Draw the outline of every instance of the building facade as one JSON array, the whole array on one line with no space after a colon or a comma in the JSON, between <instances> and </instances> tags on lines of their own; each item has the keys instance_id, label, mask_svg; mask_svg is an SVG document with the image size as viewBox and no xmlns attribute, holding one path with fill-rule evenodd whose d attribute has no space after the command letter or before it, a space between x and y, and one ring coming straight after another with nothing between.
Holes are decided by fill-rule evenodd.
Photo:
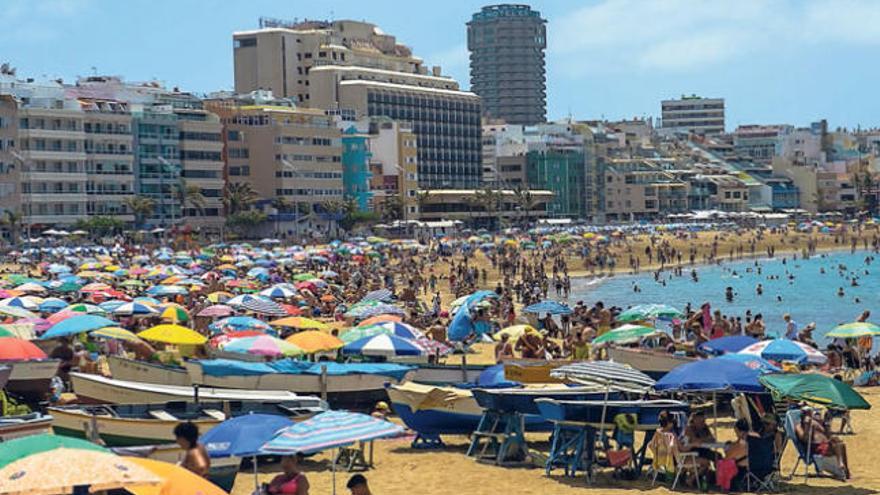
<instances>
[{"instance_id":1,"label":"building facade","mask_svg":"<svg viewBox=\"0 0 880 495\"><path fill-rule=\"evenodd\" d=\"M342 147L341 161L343 172L343 192L346 200L354 200L359 211L364 212L369 211L372 206L372 194L370 186L371 171L370 166L369 135L359 132L355 126L349 125L342 133L341 141Z\"/></svg>"},{"instance_id":2,"label":"building facade","mask_svg":"<svg viewBox=\"0 0 880 495\"><path fill-rule=\"evenodd\" d=\"M471 90L483 99L483 113L488 117L501 119L510 124L532 125L546 122L546 81L545 72L546 22L538 12L525 5L502 4L483 7L479 12L475 13L467 24L467 40L470 58Z\"/></svg>"},{"instance_id":3,"label":"building facade","mask_svg":"<svg viewBox=\"0 0 880 495\"><path fill-rule=\"evenodd\" d=\"M684 96L680 99L664 100L661 103L662 129L674 132L682 132L707 135L724 133L725 127L725 103L723 98L705 98L694 95L690 96Z\"/></svg>"}]
</instances>

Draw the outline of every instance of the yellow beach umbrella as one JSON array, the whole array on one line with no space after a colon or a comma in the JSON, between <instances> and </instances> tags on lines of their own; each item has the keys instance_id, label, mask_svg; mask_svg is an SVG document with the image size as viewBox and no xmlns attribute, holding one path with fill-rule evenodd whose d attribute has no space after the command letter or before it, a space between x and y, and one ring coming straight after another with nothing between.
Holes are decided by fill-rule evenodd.
<instances>
[{"instance_id":1,"label":"yellow beach umbrella","mask_svg":"<svg viewBox=\"0 0 880 495\"><path fill-rule=\"evenodd\" d=\"M143 331L136 335L145 340L170 344L175 345L201 345L207 342L206 337L191 329L179 325L171 324L162 324Z\"/></svg>"},{"instance_id":2,"label":"yellow beach umbrella","mask_svg":"<svg viewBox=\"0 0 880 495\"><path fill-rule=\"evenodd\" d=\"M328 329L329 325L312 319L301 317L288 317L279 319L269 322L271 326L278 326L302 329L312 329L321 330Z\"/></svg>"},{"instance_id":3,"label":"yellow beach umbrella","mask_svg":"<svg viewBox=\"0 0 880 495\"><path fill-rule=\"evenodd\" d=\"M190 316L187 310L181 305L174 303L171 303L164 305L160 316L164 319L177 323L190 321Z\"/></svg>"},{"instance_id":4,"label":"yellow beach umbrella","mask_svg":"<svg viewBox=\"0 0 880 495\"><path fill-rule=\"evenodd\" d=\"M513 340L517 339L526 333L539 333L536 329L530 325L524 324L519 325L515 325L507 327L496 333L492 336L496 340L500 340L503 335L507 335Z\"/></svg>"},{"instance_id":5,"label":"yellow beach umbrella","mask_svg":"<svg viewBox=\"0 0 880 495\"><path fill-rule=\"evenodd\" d=\"M92 337L120 340L132 343L142 343L143 341L132 332L126 329L119 327L106 327L89 332Z\"/></svg>"},{"instance_id":6,"label":"yellow beach umbrella","mask_svg":"<svg viewBox=\"0 0 880 495\"><path fill-rule=\"evenodd\" d=\"M125 459L146 469L163 480L160 485L143 485L126 487L127 491L135 495L227 495L225 491L207 480L178 465L146 458L125 457Z\"/></svg>"},{"instance_id":7,"label":"yellow beach umbrella","mask_svg":"<svg viewBox=\"0 0 880 495\"><path fill-rule=\"evenodd\" d=\"M207 297L208 300L213 303L221 303L233 298L234 296L232 293L224 291L217 291L209 294Z\"/></svg>"},{"instance_id":8,"label":"yellow beach umbrella","mask_svg":"<svg viewBox=\"0 0 880 495\"><path fill-rule=\"evenodd\" d=\"M309 354L319 352L331 351L340 348L344 346L344 342L335 336L316 330L310 330L297 333L290 336L284 340L302 349Z\"/></svg>"},{"instance_id":9,"label":"yellow beach umbrella","mask_svg":"<svg viewBox=\"0 0 880 495\"><path fill-rule=\"evenodd\" d=\"M52 495L64 493L72 493L76 486L89 486L90 492L96 492L136 485L160 485L164 480L151 471L127 459L108 452L67 448L59 448L33 454L7 464L0 469L0 489L4 495Z\"/></svg>"}]
</instances>

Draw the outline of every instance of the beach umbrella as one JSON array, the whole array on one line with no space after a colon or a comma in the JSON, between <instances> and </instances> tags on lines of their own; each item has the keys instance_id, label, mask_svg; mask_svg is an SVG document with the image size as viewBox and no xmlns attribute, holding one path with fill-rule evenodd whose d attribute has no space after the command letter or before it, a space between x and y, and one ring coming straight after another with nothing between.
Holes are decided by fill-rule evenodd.
<instances>
[{"instance_id":1,"label":"beach umbrella","mask_svg":"<svg viewBox=\"0 0 880 495\"><path fill-rule=\"evenodd\" d=\"M45 298L39 305L38 310L42 312L55 312L64 309L69 304L61 298Z\"/></svg>"},{"instance_id":2,"label":"beach umbrella","mask_svg":"<svg viewBox=\"0 0 880 495\"><path fill-rule=\"evenodd\" d=\"M303 350L296 346L283 340L267 335L258 336L233 339L223 345L222 349L225 351L246 354L272 357L289 356L295 356L303 354Z\"/></svg>"},{"instance_id":3,"label":"beach umbrella","mask_svg":"<svg viewBox=\"0 0 880 495\"><path fill-rule=\"evenodd\" d=\"M109 452L108 450L94 443L81 439L61 435L47 434L35 434L11 439L0 443L0 468L32 455L63 448L70 450L78 449L83 450L91 450L101 452Z\"/></svg>"},{"instance_id":4,"label":"beach umbrella","mask_svg":"<svg viewBox=\"0 0 880 495\"><path fill-rule=\"evenodd\" d=\"M315 330L308 330L291 335L284 340L298 347L309 354L320 352L326 352L338 349L344 345L343 341L336 337L327 333Z\"/></svg>"},{"instance_id":5,"label":"beach umbrella","mask_svg":"<svg viewBox=\"0 0 880 495\"><path fill-rule=\"evenodd\" d=\"M425 336L423 332L409 324L398 322L383 322L367 327L358 327L358 329L373 329L373 328L385 330L388 334L393 335L411 340L416 340Z\"/></svg>"},{"instance_id":6,"label":"beach umbrella","mask_svg":"<svg viewBox=\"0 0 880 495\"><path fill-rule=\"evenodd\" d=\"M73 493L76 486L89 486L90 493L136 485L159 485L162 479L146 469L124 458L111 453L77 448L73 449L63 447L47 451L33 454L10 463L0 468L1 491L7 495L49 495Z\"/></svg>"},{"instance_id":7,"label":"beach umbrella","mask_svg":"<svg viewBox=\"0 0 880 495\"><path fill-rule=\"evenodd\" d=\"M368 441L398 435L404 431L399 425L364 414L344 411L327 411L282 430L262 447L261 452L268 454L290 455L298 453L309 454L320 452L325 450L347 446L360 441Z\"/></svg>"},{"instance_id":8,"label":"beach umbrella","mask_svg":"<svg viewBox=\"0 0 880 495\"><path fill-rule=\"evenodd\" d=\"M257 296L249 294L242 294L226 300L225 303L226 304L233 307L239 307L247 301L254 300L266 300L261 298L261 296Z\"/></svg>"},{"instance_id":9,"label":"beach umbrella","mask_svg":"<svg viewBox=\"0 0 880 495\"><path fill-rule=\"evenodd\" d=\"M14 337L0 337L0 360L5 361L36 360L47 359L47 355L38 347L29 341Z\"/></svg>"},{"instance_id":10,"label":"beach umbrella","mask_svg":"<svg viewBox=\"0 0 880 495\"><path fill-rule=\"evenodd\" d=\"M195 331L179 325L171 324L162 324L143 331L137 334L141 339L175 345L201 345L207 342L207 338Z\"/></svg>"},{"instance_id":11,"label":"beach umbrella","mask_svg":"<svg viewBox=\"0 0 880 495\"><path fill-rule=\"evenodd\" d=\"M698 350L706 354L715 355L721 355L729 353L737 353L750 345L757 343L759 341L752 337L743 335L732 335L722 337L704 342L698 346Z\"/></svg>"},{"instance_id":12,"label":"beach umbrella","mask_svg":"<svg viewBox=\"0 0 880 495\"><path fill-rule=\"evenodd\" d=\"M215 303L225 303L235 296L231 293L223 291L216 291L208 294L207 298L210 302Z\"/></svg>"},{"instance_id":13,"label":"beach umbrella","mask_svg":"<svg viewBox=\"0 0 880 495\"><path fill-rule=\"evenodd\" d=\"M0 314L4 314L10 316L18 318L35 318L38 316L32 312L22 308L14 306L10 306L0 305Z\"/></svg>"},{"instance_id":14,"label":"beach umbrella","mask_svg":"<svg viewBox=\"0 0 880 495\"><path fill-rule=\"evenodd\" d=\"M110 326L115 326L117 323L101 316L88 314L80 314L65 319L51 326L41 337L41 339L49 339L70 336Z\"/></svg>"},{"instance_id":15,"label":"beach umbrella","mask_svg":"<svg viewBox=\"0 0 880 495\"><path fill-rule=\"evenodd\" d=\"M427 352L412 341L391 335L384 334L364 338L348 343L342 349L342 354L347 355L377 356L382 357L407 356L418 356L423 355Z\"/></svg>"},{"instance_id":16,"label":"beach umbrella","mask_svg":"<svg viewBox=\"0 0 880 495\"><path fill-rule=\"evenodd\" d=\"M175 323L186 322L190 321L190 315L184 307L175 303L169 303L163 307L160 316L163 319L171 321Z\"/></svg>"},{"instance_id":17,"label":"beach umbrella","mask_svg":"<svg viewBox=\"0 0 880 495\"><path fill-rule=\"evenodd\" d=\"M326 330L331 327L327 324L309 318L293 316L295 317L288 317L271 321L270 324L273 326L278 326L291 328L304 329Z\"/></svg>"},{"instance_id":18,"label":"beach umbrella","mask_svg":"<svg viewBox=\"0 0 880 495\"><path fill-rule=\"evenodd\" d=\"M626 391L646 391L655 384L655 380L642 372L625 365L611 361L587 361L565 365L551 370L550 375L553 378L586 385L594 384L609 387L613 390L618 389Z\"/></svg>"},{"instance_id":19,"label":"beach umbrella","mask_svg":"<svg viewBox=\"0 0 880 495\"><path fill-rule=\"evenodd\" d=\"M120 283L119 285L123 287L142 287L146 285L144 282L136 279L130 279Z\"/></svg>"},{"instance_id":20,"label":"beach umbrella","mask_svg":"<svg viewBox=\"0 0 880 495\"><path fill-rule=\"evenodd\" d=\"M125 459L151 472L162 480L159 485L140 485L126 486L126 490L134 495L227 495L227 492L208 480L178 465L147 458L127 457Z\"/></svg>"},{"instance_id":21,"label":"beach umbrella","mask_svg":"<svg viewBox=\"0 0 880 495\"><path fill-rule=\"evenodd\" d=\"M28 297L11 297L0 300L0 305L4 306L8 306L22 308L28 310L38 310L40 302L32 298Z\"/></svg>"},{"instance_id":22,"label":"beach umbrella","mask_svg":"<svg viewBox=\"0 0 880 495\"><path fill-rule=\"evenodd\" d=\"M201 436L199 440L205 447L210 457L214 458L235 457L248 457L263 454L261 448L282 430L294 425L293 421L284 416L271 414L258 414L248 414L225 420Z\"/></svg>"},{"instance_id":23,"label":"beach umbrella","mask_svg":"<svg viewBox=\"0 0 880 495\"><path fill-rule=\"evenodd\" d=\"M768 360L777 361L792 361L798 363L824 364L827 360L826 356L809 345L800 342L782 338L761 341L742 349L739 353L751 355L756 355Z\"/></svg>"},{"instance_id":24,"label":"beach umbrella","mask_svg":"<svg viewBox=\"0 0 880 495\"><path fill-rule=\"evenodd\" d=\"M553 315L558 314L563 315L573 313L572 309L566 305L553 300L547 300L525 307L522 311L526 313L547 314Z\"/></svg>"},{"instance_id":25,"label":"beach umbrella","mask_svg":"<svg viewBox=\"0 0 880 495\"><path fill-rule=\"evenodd\" d=\"M93 337L108 339L118 340L133 343L142 343L143 341L132 332L126 329L119 327L107 327L95 330L88 333Z\"/></svg>"},{"instance_id":26,"label":"beach umbrella","mask_svg":"<svg viewBox=\"0 0 880 495\"><path fill-rule=\"evenodd\" d=\"M399 315L384 314L375 316L365 319L358 324L359 327L370 326L379 323L392 321L393 322L401 322L403 318Z\"/></svg>"},{"instance_id":27,"label":"beach umbrella","mask_svg":"<svg viewBox=\"0 0 880 495\"><path fill-rule=\"evenodd\" d=\"M159 306L163 303L157 299L153 297L145 296L142 296L133 298L133 302L138 302L144 304L155 306Z\"/></svg>"},{"instance_id":28,"label":"beach umbrella","mask_svg":"<svg viewBox=\"0 0 880 495\"><path fill-rule=\"evenodd\" d=\"M835 338L857 338L865 336L876 336L880 335L880 326L867 322L853 322L837 326L826 334L826 337Z\"/></svg>"},{"instance_id":29,"label":"beach umbrella","mask_svg":"<svg viewBox=\"0 0 880 495\"><path fill-rule=\"evenodd\" d=\"M179 286L175 285L158 285L150 288L146 290L146 293L155 296L184 295L188 294L189 290L184 287Z\"/></svg>"},{"instance_id":30,"label":"beach umbrella","mask_svg":"<svg viewBox=\"0 0 880 495\"><path fill-rule=\"evenodd\" d=\"M539 332L533 326L526 324L520 324L507 327L497 332L493 336L494 340L500 341L503 335L507 335L512 340L516 340L526 333L533 333L538 334Z\"/></svg>"},{"instance_id":31,"label":"beach umbrella","mask_svg":"<svg viewBox=\"0 0 880 495\"><path fill-rule=\"evenodd\" d=\"M143 316L154 315L159 313L156 309L151 306L137 302L130 302L120 306L113 310L113 314L119 316Z\"/></svg>"},{"instance_id":32,"label":"beach umbrella","mask_svg":"<svg viewBox=\"0 0 880 495\"><path fill-rule=\"evenodd\" d=\"M735 353L728 353L717 356L717 358L741 363L748 367L759 371L762 373L777 373L782 371L781 369L770 362L758 356Z\"/></svg>"},{"instance_id":33,"label":"beach umbrella","mask_svg":"<svg viewBox=\"0 0 880 495\"><path fill-rule=\"evenodd\" d=\"M235 331L248 330L259 330L263 332L271 330L271 326L267 323L254 317L246 316L231 316L217 321L209 325L208 328L215 332L231 330Z\"/></svg>"},{"instance_id":34,"label":"beach umbrella","mask_svg":"<svg viewBox=\"0 0 880 495\"><path fill-rule=\"evenodd\" d=\"M233 313L233 309L229 306L221 304L217 304L210 306L203 309L196 315L202 317L225 317L230 315Z\"/></svg>"},{"instance_id":35,"label":"beach umbrella","mask_svg":"<svg viewBox=\"0 0 880 495\"><path fill-rule=\"evenodd\" d=\"M654 386L655 391L686 392L763 392L764 388L758 380L761 373L759 369L755 369L742 363L727 359L716 358L695 361L677 366L659 380Z\"/></svg>"},{"instance_id":36,"label":"beach umbrella","mask_svg":"<svg viewBox=\"0 0 880 495\"><path fill-rule=\"evenodd\" d=\"M288 314L286 310L277 303L268 299L254 298L246 301L241 304L241 307L246 310L259 314L273 316L284 316Z\"/></svg>"},{"instance_id":37,"label":"beach umbrella","mask_svg":"<svg viewBox=\"0 0 880 495\"><path fill-rule=\"evenodd\" d=\"M101 315L106 315L106 311L100 307L92 304L79 303L77 304L72 304L63 309L75 313L94 314Z\"/></svg>"},{"instance_id":38,"label":"beach umbrella","mask_svg":"<svg viewBox=\"0 0 880 495\"><path fill-rule=\"evenodd\" d=\"M17 334L14 333L10 330L1 326L0 327L0 337L16 337Z\"/></svg>"},{"instance_id":39,"label":"beach umbrella","mask_svg":"<svg viewBox=\"0 0 880 495\"><path fill-rule=\"evenodd\" d=\"M276 299L285 299L293 297L297 295L297 292L286 287L279 286L275 286L263 290L259 292L260 295L271 298Z\"/></svg>"},{"instance_id":40,"label":"beach umbrella","mask_svg":"<svg viewBox=\"0 0 880 495\"><path fill-rule=\"evenodd\" d=\"M655 328L638 325L625 324L609 331L595 338L592 342L594 344L611 343L610 342L621 344L637 342L645 337L660 333L664 333Z\"/></svg>"},{"instance_id":41,"label":"beach umbrella","mask_svg":"<svg viewBox=\"0 0 880 495\"><path fill-rule=\"evenodd\" d=\"M626 310L618 315L616 319L622 322L641 321L660 318L679 318L685 316L680 311L670 306L662 304L646 304L635 306Z\"/></svg>"},{"instance_id":42,"label":"beach umbrella","mask_svg":"<svg viewBox=\"0 0 880 495\"><path fill-rule=\"evenodd\" d=\"M359 302L377 301L382 302L391 302L393 299L393 293L388 289L381 289L368 292Z\"/></svg>"},{"instance_id":43,"label":"beach umbrella","mask_svg":"<svg viewBox=\"0 0 880 495\"><path fill-rule=\"evenodd\" d=\"M801 374L768 374L760 377L761 383L767 387L776 398L785 398L797 401L805 401L820 404L827 407L846 409L870 409L871 405L856 391L849 385L833 378L817 373L805 373Z\"/></svg>"}]
</instances>

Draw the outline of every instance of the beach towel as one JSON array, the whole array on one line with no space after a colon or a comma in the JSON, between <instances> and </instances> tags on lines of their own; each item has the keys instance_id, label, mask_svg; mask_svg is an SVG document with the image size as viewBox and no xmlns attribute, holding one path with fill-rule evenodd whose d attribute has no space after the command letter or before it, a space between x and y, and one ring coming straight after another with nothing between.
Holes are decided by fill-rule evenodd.
<instances>
[{"instance_id":1,"label":"beach towel","mask_svg":"<svg viewBox=\"0 0 880 495\"><path fill-rule=\"evenodd\" d=\"M735 478L738 472L738 468L734 459L721 459L716 462L716 482L721 489L725 491L730 491L733 479Z\"/></svg>"},{"instance_id":2,"label":"beach towel","mask_svg":"<svg viewBox=\"0 0 880 495\"><path fill-rule=\"evenodd\" d=\"M660 472L675 473L675 459L677 452L674 435L670 432L666 432L658 431L652 439L649 447L653 454L652 467L655 471Z\"/></svg>"}]
</instances>

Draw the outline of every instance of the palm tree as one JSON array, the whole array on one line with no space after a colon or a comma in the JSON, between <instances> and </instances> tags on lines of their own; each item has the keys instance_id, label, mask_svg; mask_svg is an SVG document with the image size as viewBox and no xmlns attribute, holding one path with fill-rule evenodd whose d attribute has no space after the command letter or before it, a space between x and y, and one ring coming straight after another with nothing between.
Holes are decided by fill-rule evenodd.
<instances>
[{"instance_id":1,"label":"palm tree","mask_svg":"<svg viewBox=\"0 0 880 495\"><path fill-rule=\"evenodd\" d=\"M155 207L155 200L149 197L137 195L125 198L123 202L127 208L131 211L135 218L135 226L142 226L146 218L150 216L153 212Z\"/></svg>"},{"instance_id":2,"label":"palm tree","mask_svg":"<svg viewBox=\"0 0 880 495\"><path fill-rule=\"evenodd\" d=\"M257 201L258 195L253 189L250 183L236 183L228 183L224 191L223 202L228 215L234 215L240 212L250 209L253 204Z\"/></svg>"},{"instance_id":3,"label":"palm tree","mask_svg":"<svg viewBox=\"0 0 880 495\"><path fill-rule=\"evenodd\" d=\"M2 219L0 219L0 224L4 225L9 227L12 244L17 246L19 238L19 232L23 216L23 215L20 211L4 210Z\"/></svg>"},{"instance_id":4,"label":"palm tree","mask_svg":"<svg viewBox=\"0 0 880 495\"><path fill-rule=\"evenodd\" d=\"M427 203L430 196L430 189L425 189L427 190L421 191L416 193L416 197L415 197L418 207L420 218L423 211Z\"/></svg>"},{"instance_id":5,"label":"palm tree","mask_svg":"<svg viewBox=\"0 0 880 495\"><path fill-rule=\"evenodd\" d=\"M515 187L515 193L518 206L526 218L526 224L530 221L531 212L535 206L535 200L530 190L527 189L520 186Z\"/></svg>"},{"instance_id":6,"label":"palm tree","mask_svg":"<svg viewBox=\"0 0 880 495\"><path fill-rule=\"evenodd\" d=\"M390 222L401 219L403 215L404 207L403 201L397 194L392 196L388 196L382 204L381 217L383 221Z\"/></svg>"},{"instance_id":7,"label":"palm tree","mask_svg":"<svg viewBox=\"0 0 880 495\"><path fill-rule=\"evenodd\" d=\"M201 188L195 185L188 185L185 179L181 177L179 181L175 186L175 191L178 201L185 213L188 208L194 209L198 215L203 215L206 202L206 199L202 192Z\"/></svg>"}]
</instances>

